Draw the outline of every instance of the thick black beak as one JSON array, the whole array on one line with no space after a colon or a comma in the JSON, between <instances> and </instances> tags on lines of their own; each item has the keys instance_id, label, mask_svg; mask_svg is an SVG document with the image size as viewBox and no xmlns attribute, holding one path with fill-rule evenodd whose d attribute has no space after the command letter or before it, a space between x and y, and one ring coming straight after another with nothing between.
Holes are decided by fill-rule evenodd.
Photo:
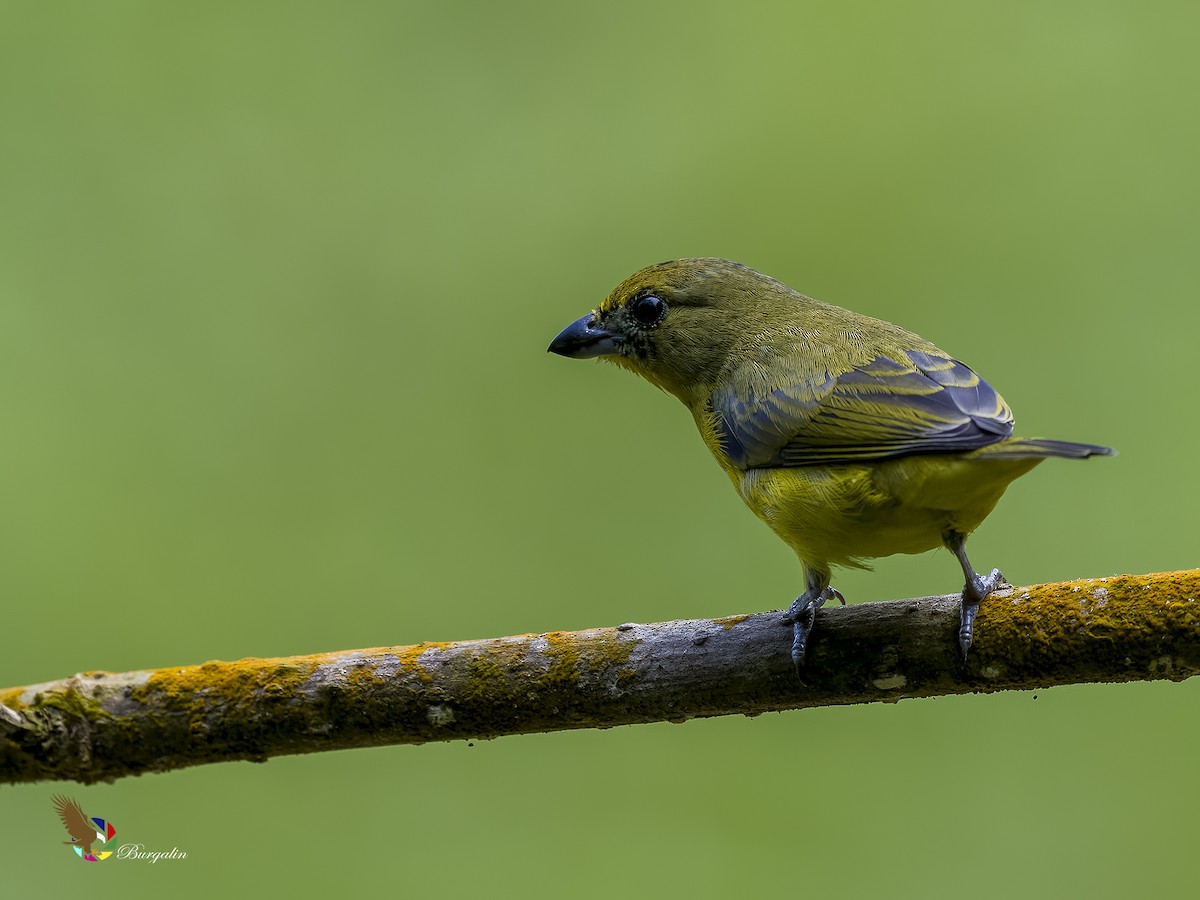
<instances>
[{"instance_id":1,"label":"thick black beak","mask_svg":"<svg viewBox=\"0 0 1200 900\"><path fill-rule=\"evenodd\" d=\"M596 326L596 318L593 313L589 313L569 325L559 333L549 346L548 351L567 357L581 359L591 358L616 353L616 343L612 334Z\"/></svg>"}]
</instances>

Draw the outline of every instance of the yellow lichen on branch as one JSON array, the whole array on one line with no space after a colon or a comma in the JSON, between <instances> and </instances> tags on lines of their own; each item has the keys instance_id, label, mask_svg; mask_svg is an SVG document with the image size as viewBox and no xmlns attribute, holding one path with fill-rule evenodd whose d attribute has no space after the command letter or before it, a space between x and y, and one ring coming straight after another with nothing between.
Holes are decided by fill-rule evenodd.
<instances>
[{"instance_id":1,"label":"yellow lichen on branch","mask_svg":"<svg viewBox=\"0 0 1200 900\"><path fill-rule=\"evenodd\" d=\"M1141 654L1152 650L1155 669L1171 669L1179 652L1194 658L1193 638L1200 627L1200 571L1193 571L1077 580L1016 589L989 599L985 605L986 618L979 619L987 625L974 648L1000 667L1007 663L1021 673L1032 668L1051 671L1064 662L1088 663L1099 672L1122 666L1135 646ZM1179 661L1187 670L1187 660Z\"/></svg>"}]
</instances>

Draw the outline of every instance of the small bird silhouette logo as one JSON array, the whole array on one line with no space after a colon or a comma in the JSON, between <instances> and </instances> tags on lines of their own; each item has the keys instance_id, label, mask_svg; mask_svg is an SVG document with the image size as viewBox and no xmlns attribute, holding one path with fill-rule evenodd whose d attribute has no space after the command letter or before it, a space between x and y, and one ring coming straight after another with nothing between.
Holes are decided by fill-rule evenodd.
<instances>
[{"instance_id":1,"label":"small bird silhouette logo","mask_svg":"<svg viewBox=\"0 0 1200 900\"><path fill-rule=\"evenodd\" d=\"M102 819L88 817L76 800L60 795L53 795L52 800L55 808L64 826L71 837L71 841L63 842L72 846L80 857L87 861L100 861L110 856L112 851L93 851L93 844L106 842L116 834L115 829L112 824Z\"/></svg>"}]
</instances>

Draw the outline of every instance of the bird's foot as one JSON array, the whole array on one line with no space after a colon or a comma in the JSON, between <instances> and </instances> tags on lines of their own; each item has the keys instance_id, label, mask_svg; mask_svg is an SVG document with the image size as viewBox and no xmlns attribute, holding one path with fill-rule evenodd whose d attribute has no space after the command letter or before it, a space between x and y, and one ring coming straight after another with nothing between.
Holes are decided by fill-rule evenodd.
<instances>
[{"instance_id":1,"label":"bird's foot","mask_svg":"<svg viewBox=\"0 0 1200 900\"><path fill-rule=\"evenodd\" d=\"M964 586L960 610L960 625L958 640L963 659L966 660L973 638L973 625L982 600L1006 582L999 569L994 569L985 577L975 574Z\"/></svg>"},{"instance_id":2,"label":"bird's foot","mask_svg":"<svg viewBox=\"0 0 1200 900\"><path fill-rule=\"evenodd\" d=\"M826 586L819 593L807 592L796 599L790 607L784 622L793 626L793 641L791 652L794 668L798 671L804 662L808 640L815 622L815 612L830 599L836 599L841 605L845 605L846 601L841 593L832 587Z\"/></svg>"}]
</instances>

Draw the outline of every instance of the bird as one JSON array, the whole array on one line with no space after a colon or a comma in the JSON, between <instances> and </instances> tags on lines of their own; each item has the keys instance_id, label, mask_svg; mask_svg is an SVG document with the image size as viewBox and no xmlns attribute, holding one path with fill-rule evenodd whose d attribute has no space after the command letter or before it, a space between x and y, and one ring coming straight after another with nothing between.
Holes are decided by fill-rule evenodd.
<instances>
[{"instance_id":1,"label":"bird","mask_svg":"<svg viewBox=\"0 0 1200 900\"><path fill-rule=\"evenodd\" d=\"M869 568L867 560L948 547L964 575L957 640L963 660L967 659L980 603L1006 581L998 568L979 575L968 559L965 542L995 506L1009 484L1048 457L1075 459L1115 455L1111 447L1013 435L1014 415L1000 394L965 364L900 326L808 297L746 265L720 258L671 259L645 268L625 279L593 310L565 327L548 346L549 352L575 359L601 358L629 370L677 398L687 407L703 440L747 506L796 552L804 571L804 591L791 603L783 622L792 626L791 658L797 673L804 663L817 610L829 600L846 601L831 584L833 567Z\"/></svg>"},{"instance_id":2,"label":"bird","mask_svg":"<svg viewBox=\"0 0 1200 900\"><path fill-rule=\"evenodd\" d=\"M52 801L65 828L71 836L72 840L64 843L80 846L84 857L89 858L92 854L92 844L98 840L104 840L104 836L99 832L83 811L78 803L62 795L53 795Z\"/></svg>"}]
</instances>

